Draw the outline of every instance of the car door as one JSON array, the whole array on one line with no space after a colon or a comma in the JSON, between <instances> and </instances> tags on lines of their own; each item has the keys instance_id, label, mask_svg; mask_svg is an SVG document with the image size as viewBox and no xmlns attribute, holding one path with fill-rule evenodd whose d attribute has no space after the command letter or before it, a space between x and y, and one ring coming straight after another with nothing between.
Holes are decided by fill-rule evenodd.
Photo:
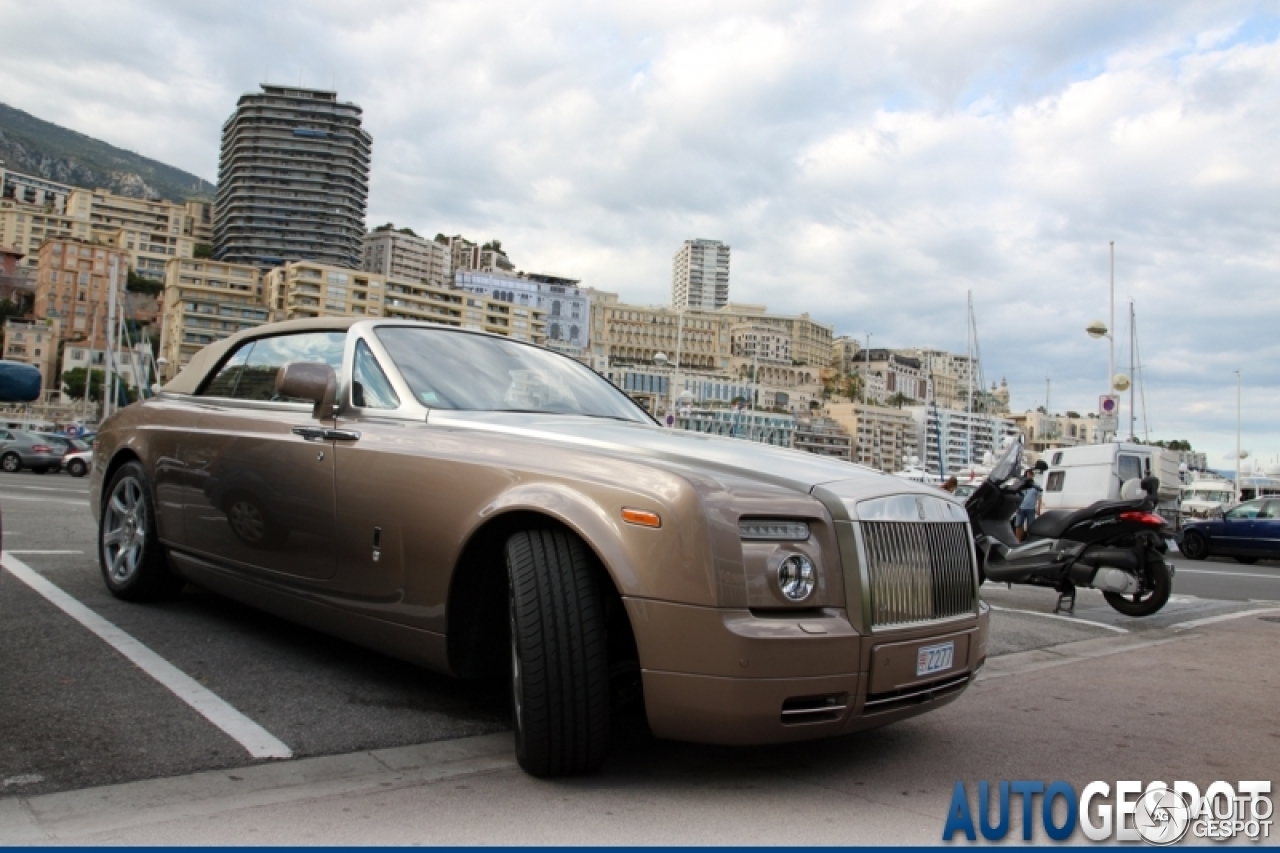
<instances>
[{"instance_id":1,"label":"car door","mask_svg":"<svg viewBox=\"0 0 1280 853\"><path fill-rule=\"evenodd\" d=\"M314 437L319 424L312 416L312 403L279 398L273 389L278 368L291 361L325 362L340 373L346 332L308 331L247 340L231 353L195 397L201 408L186 451L189 478L188 501L183 510L186 547L233 568L250 569L301 579L320 580L331 578L335 569L336 522L333 441Z\"/></svg>"},{"instance_id":2,"label":"car door","mask_svg":"<svg viewBox=\"0 0 1280 853\"><path fill-rule=\"evenodd\" d=\"M1257 518L1253 523L1255 527L1253 537L1255 552L1260 557L1270 559L1280 559L1280 499L1271 499L1264 502Z\"/></svg>"},{"instance_id":3,"label":"car door","mask_svg":"<svg viewBox=\"0 0 1280 853\"><path fill-rule=\"evenodd\" d=\"M1251 554L1257 549L1254 542L1256 519L1261 506L1257 501L1242 504L1226 512L1217 526L1219 543L1213 550L1223 553L1241 555Z\"/></svg>"}]
</instances>

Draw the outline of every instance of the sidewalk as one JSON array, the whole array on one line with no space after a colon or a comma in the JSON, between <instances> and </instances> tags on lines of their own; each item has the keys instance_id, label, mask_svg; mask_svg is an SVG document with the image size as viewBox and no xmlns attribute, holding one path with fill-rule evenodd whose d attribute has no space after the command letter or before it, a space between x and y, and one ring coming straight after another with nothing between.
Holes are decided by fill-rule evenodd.
<instances>
[{"instance_id":1,"label":"sidewalk","mask_svg":"<svg viewBox=\"0 0 1280 853\"><path fill-rule=\"evenodd\" d=\"M1182 631L1090 640L993 659L982 680L957 703L890 728L833 741L755 749L718 748L663 742L633 731L621 737L601 774L567 781L532 780L514 765L509 735L493 735L390 750L285 762L22 799L0 799L0 844L938 844L953 786L957 780L1066 779L1079 791L1090 781L1187 779L1205 788L1212 780L1275 779L1280 772L1280 728L1275 707L1280 685L1273 660L1280 645L1280 622L1253 615ZM1013 833L1019 838L1020 810L1015 809Z\"/></svg>"}]
</instances>

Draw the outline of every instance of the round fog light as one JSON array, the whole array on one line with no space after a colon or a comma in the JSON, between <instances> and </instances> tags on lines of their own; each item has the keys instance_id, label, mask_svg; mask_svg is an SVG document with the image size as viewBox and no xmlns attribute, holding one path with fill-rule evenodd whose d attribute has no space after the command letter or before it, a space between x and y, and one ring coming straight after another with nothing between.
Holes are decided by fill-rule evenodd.
<instances>
[{"instance_id":1,"label":"round fog light","mask_svg":"<svg viewBox=\"0 0 1280 853\"><path fill-rule=\"evenodd\" d=\"M793 554L785 559L779 566L777 572L778 584L781 591L786 598L792 601L801 601L807 598L812 592L816 584L816 578L814 566L809 558L800 554Z\"/></svg>"}]
</instances>

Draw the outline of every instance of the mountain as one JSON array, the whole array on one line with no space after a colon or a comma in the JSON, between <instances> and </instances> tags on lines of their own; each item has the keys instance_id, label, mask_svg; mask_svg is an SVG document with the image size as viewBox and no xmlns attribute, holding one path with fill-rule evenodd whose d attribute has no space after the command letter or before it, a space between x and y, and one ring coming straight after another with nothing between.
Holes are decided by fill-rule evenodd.
<instances>
[{"instance_id":1,"label":"mountain","mask_svg":"<svg viewBox=\"0 0 1280 853\"><path fill-rule=\"evenodd\" d=\"M123 196L138 198L158 198L181 203L191 197L213 197L215 186L189 173L63 127L42 120L20 110L0 103L0 159L7 168L77 187L92 189L104 188Z\"/></svg>"}]
</instances>

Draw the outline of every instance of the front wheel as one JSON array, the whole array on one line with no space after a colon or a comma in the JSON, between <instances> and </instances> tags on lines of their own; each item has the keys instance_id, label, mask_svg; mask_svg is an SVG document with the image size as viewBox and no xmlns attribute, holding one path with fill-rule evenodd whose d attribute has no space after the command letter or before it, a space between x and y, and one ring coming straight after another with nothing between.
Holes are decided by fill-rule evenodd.
<instances>
[{"instance_id":1,"label":"front wheel","mask_svg":"<svg viewBox=\"0 0 1280 853\"><path fill-rule=\"evenodd\" d=\"M70 462L67 467L67 472L73 477L79 478L85 476L87 472L87 466L85 462L77 459Z\"/></svg>"},{"instance_id":2,"label":"front wheel","mask_svg":"<svg viewBox=\"0 0 1280 853\"><path fill-rule=\"evenodd\" d=\"M596 769L603 759L608 740L610 699L603 600L588 552L580 541L562 530L534 530L515 533L507 542L506 555L509 583L509 613L513 723L518 764L531 775L544 777L580 774Z\"/></svg>"},{"instance_id":3,"label":"front wheel","mask_svg":"<svg viewBox=\"0 0 1280 853\"><path fill-rule=\"evenodd\" d=\"M1202 534L1193 530L1184 533L1180 549L1184 556L1192 560L1205 560L1209 553L1208 542Z\"/></svg>"},{"instance_id":4,"label":"front wheel","mask_svg":"<svg viewBox=\"0 0 1280 853\"><path fill-rule=\"evenodd\" d=\"M20 455L11 452L3 455L0 459L0 469L9 473L15 473L21 470L22 465Z\"/></svg>"},{"instance_id":5,"label":"front wheel","mask_svg":"<svg viewBox=\"0 0 1280 853\"><path fill-rule=\"evenodd\" d=\"M1148 561L1140 590L1136 593L1127 595L1111 592L1104 592L1104 597L1110 606L1122 614L1133 617L1142 617L1151 615L1159 611L1167 602L1171 594L1172 580L1168 568L1162 559Z\"/></svg>"},{"instance_id":6,"label":"front wheel","mask_svg":"<svg viewBox=\"0 0 1280 853\"><path fill-rule=\"evenodd\" d=\"M168 598L179 592L184 584L183 580L170 570L158 538L154 508L143 468L138 462L129 462L115 472L104 494L99 525L99 554L101 570L108 590L116 597L128 601L150 601Z\"/></svg>"}]
</instances>

